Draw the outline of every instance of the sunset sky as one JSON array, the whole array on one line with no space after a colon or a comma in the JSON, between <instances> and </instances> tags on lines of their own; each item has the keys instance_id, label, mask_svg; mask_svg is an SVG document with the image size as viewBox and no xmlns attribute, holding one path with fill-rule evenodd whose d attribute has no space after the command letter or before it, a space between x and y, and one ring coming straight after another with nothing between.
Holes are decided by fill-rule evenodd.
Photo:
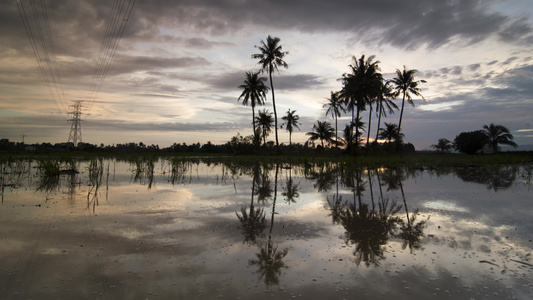
<instances>
[{"instance_id":1,"label":"sunset sky","mask_svg":"<svg viewBox=\"0 0 533 300\"><path fill-rule=\"evenodd\" d=\"M24 134L26 143L66 142L70 131L68 110L72 100L84 100L82 134L84 142L107 145L131 142L168 146L174 143L225 143L238 133L252 135L251 108L237 102L246 71L259 69L257 62L250 57L259 51L253 47L270 35L280 38L289 68L275 74L274 83L279 123L287 109L295 110L301 118L301 130L293 134L292 141L304 143L316 120L335 121L322 108L331 92L341 89L340 77L347 72L354 56L375 56L386 79L393 78L396 69L418 69L417 78L426 80L421 91L427 101L415 98L416 107L406 106L402 127L407 140L420 150L427 149L440 138L454 139L460 132L476 130L491 122L508 126L519 145L533 144L533 3L529 0L423 0L381 0L373 1L351 0L289 0L187 0L135 1L131 14L117 23L125 28L107 71L97 95L92 101L87 98L95 85L99 62L107 57L100 52L114 5L132 1L76 1L58 0L32 1L0 0L0 138L21 142ZM53 48L38 53L49 55L39 66L27 31L28 25L34 35L35 47L39 47L39 31L53 43ZM33 7L39 16L45 6L49 26L35 27ZM51 65L58 74L48 86L40 69ZM288 143L288 134L283 128L279 133L280 142ZM347 114L339 120L339 129L350 121ZM383 121L398 123L398 112ZM371 136L375 136L377 118L373 116ZM273 111L269 94L264 108ZM363 112L364 121L368 121L368 112Z\"/></svg>"}]
</instances>

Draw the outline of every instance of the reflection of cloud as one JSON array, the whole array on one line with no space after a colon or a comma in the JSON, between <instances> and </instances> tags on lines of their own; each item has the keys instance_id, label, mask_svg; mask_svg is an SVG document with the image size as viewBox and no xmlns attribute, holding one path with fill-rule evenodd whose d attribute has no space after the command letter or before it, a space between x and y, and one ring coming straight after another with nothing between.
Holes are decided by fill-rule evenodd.
<instances>
[{"instance_id":1,"label":"reflection of cloud","mask_svg":"<svg viewBox=\"0 0 533 300\"><path fill-rule=\"evenodd\" d=\"M469 212L468 208L457 206L455 203L449 202L442 200L434 200L436 201L431 201L424 203L424 207L428 208L429 209L441 210L457 212Z\"/></svg>"}]
</instances>

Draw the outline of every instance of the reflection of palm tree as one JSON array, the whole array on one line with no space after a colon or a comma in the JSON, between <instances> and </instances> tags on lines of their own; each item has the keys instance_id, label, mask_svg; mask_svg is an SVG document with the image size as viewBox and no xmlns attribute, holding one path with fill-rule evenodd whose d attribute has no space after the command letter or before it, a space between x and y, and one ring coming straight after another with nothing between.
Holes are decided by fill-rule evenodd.
<instances>
[{"instance_id":1,"label":"reflection of palm tree","mask_svg":"<svg viewBox=\"0 0 533 300\"><path fill-rule=\"evenodd\" d=\"M249 260L249 264L253 266L258 266L257 273L261 274L259 280L264 280L266 285L268 286L272 284L279 284L279 278L282 268L288 268L283 261L283 259L288 253L288 248L278 252L278 246L273 245L272 236L272 232L274 225L275 210L277 194L277 181L279 169L279 165L276 163L274 186L274 195L272 207L271 222L269 232L268 242L263 245L259 245L260 252L256 254L256 259Z\"/></svg>"},{"instance_id":2,"label":"reflection of palm tree","mask_svg":"<svg viewBox=\"0 0 533 300\"><path fill-rule=\"evenodd\" d=\"M272 193L273 191L270 178L268 176L268 171L265 166L260 176L257 177L258 181L258 184L256 188L256 192L258 196L258 201L263 203L267 201L268 199L272 197Z\"/></svg>"},{"instance_id":3,"label":"reflection of palm tree","mask_svg":"<svg viewBox=\"0 0 533 300\"><path fill-rule=\"evenodd\" d=\"M495 191L502 189L506 189L512 186L512 185L516 179L518 168L515 166L493 166L489 167L484 167L476 169L468 168L455 168L454 173L462 180L466 182L473 182L486 185L488 189L492 189Z\"/></svg>"},{"instance_id":4,"label":"reflection of palm tree","mask_svg":"<svg viewBox=\"0 0 533 300\"><path fill-rule=\"evenodd\" d=\"M423 231L429 218L418 222L415 222L419 211L416 211L410 215L408 209L403 187L401 180L400 181L400 188L406 214L407 223L402 222L402 223L398 237L403 240L403 244L402 249L405 249L408 245L412 254L413 251L421 248L421 239L423 236Z\"/></svg>"},{"instance_id":5,"label":"reflection of palm tree","mask_svg":"<svg viewBox=\"0 0 533 300\"><path fill-rule=\"evenodd\" d=\"M368 266L372 264L379 265L379 261L384 258L384 246L400 221L400 218L394 215L401 209L394 203L390 203L382 199L379 203L379 210L376 211L374 205L370 208L368 204L362 202L362 195L364 184L361 179L360 170L353 172L348 172L342 175L351 174L350 179L343 178L345 182L350 181L353 187L354 197L353 203L343 203L339 196L333 201L328 201L331 211L331 215L334 223L339 223L346 229L346 244L355 244L354 255L356 258L355 262L358 266L362 261ZM373 192L371 192L372 203L374 203Z\"/></svg>"},{"instance_id":6,"label":"reflection of palm tree","mask_svg":"<svg viewBox=\"0 0 533 300\"><path fill-rule=\"evenodd\" d=\"M252 182L252 186L251 201L248 212L246 209L248 207L242 207L240 213L236 212L236 214L241 224L240 226L241 232L244 237L244 242L248 244L255 244L257 236L261 235L262 233L268 226L266 219L266 215L263 208L256 208L254 205L254 195L256 191L255 182L256 184L256 177L258 172L254 172L254 176ZM258 169L258 166L255 168Z\"/></svg>"},{"instance_id":7,"label":"reflection of palm tree","mask_svg":"<svg viewBox=\"0 0 533 300\"><path fill-rule=\"evenodd\" d=\"M295 197L296 198L300 197L299 196L298 188L299 184L294 184L293 180L294 179L290 178L288 180L287 178L285 190L282 194L284 196L287 203L296 203Z\"/></svg>"}]
</instances>

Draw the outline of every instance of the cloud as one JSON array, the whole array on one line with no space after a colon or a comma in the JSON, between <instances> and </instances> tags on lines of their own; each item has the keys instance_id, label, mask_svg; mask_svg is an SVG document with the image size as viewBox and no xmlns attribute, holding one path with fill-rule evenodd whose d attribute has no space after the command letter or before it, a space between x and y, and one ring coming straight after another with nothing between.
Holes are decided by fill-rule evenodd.
<instances>
[{"instance_id":1,"label":"cloud","mask_svg":"<svg viewBox=\"0 0 533 300\"><path fill-rule=\"evenodd\" d=\"M343 32L370 39L402 48L409 49L425 46L435 48L457 39L467 44L481 41L497 33L508 42L520 43L525 35L532 34L531 25L524 19L509 24L509 17L502 14L491 11L491 1L443 1L439 0L423 1L408 1L384 0L371 2L362 0L354 1L333 0L326 2L319 0L279 1L275 0L246 2L236 1L190 0L181 2L177 5L175 1L160 1L157 6L152 3L137 3L135 13L139 22L178 28L185 32L201 32L213 35L229 34L246 28L269 27L281 30L295 30L303 32ZM133 27L141 27L137 24Z\"/></svg>"}]
</instances>

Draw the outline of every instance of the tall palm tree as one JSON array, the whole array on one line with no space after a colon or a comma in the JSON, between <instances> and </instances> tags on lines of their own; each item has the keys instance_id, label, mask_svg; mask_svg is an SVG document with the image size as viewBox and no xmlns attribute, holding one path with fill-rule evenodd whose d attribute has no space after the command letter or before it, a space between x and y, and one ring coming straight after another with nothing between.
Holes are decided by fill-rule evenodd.
<instances>
[{"instance_id":1,"label":"tall palm tree","mask_svg":"<svg viewBox=\"0 0 533 300\"><path fill-rule=\"evenodd\" d=\"M483 133L487 136L489 145L492 147L494 153L498 152L498 145L501 144L513 146L515 149L518 145L513 141L514 137L510 132L509 129L502 125L494 125L494 122L489 125L484 125L483 128L484 129Z\"/></svg>"},{"instance_id":2,"label":"tall palm tree","mask_svg":"<svg viewBox=\"0 0 533 300\"><path fill-rule=\"evenodd\" d=\"M374 61L375 56L370 56L365 61L365 55L362 55L358 60L354 55L353 57L354 63L349 66L351 70L351 74L343 74L341 80L343 83L343 87L340 93L341 98L343 99L348 108L352 113L352 121L355 125L356 135L358 135L359 128L355 120L359 120L360 111L365 109L371 98L372 100L376 96L383 77L379 71L379 61ZM353 114L355 110L356 115Z\"/></svg>"},{"instance_id":3,"label":"tall palm tree","mask_svg":"<svg viewBox=\"0 0 533 300\"><path fill-rule=\"evenodd\" d=\"M255 106L264 104L268 88L265 84L266 78L264 77L259 77L259 72L248 71L244 74L246 74L246 78L243 83L243 84L238 87L243 90L238 100L242 100L242 104L246 106L250 103L252 110L252 121L254 137L254 143L258 141L256 128L255 127Z\"/></svg>"},{"instance_id":4,"label":"tall palm tree","mask_svg":"<svg viewBox=\"0 0 533 300\"><path fill-rule=\"evenodd\" d=\"M318 123L313 125L313 131L307 133L305 134L310 136L309 140L313 141L318 140L322 141L321 142L322 147L324 147L324 141L325 141L329 144L335 141L333 140L334 134L334 130L329 122L325 121L321 122L322 121L318 121L316 122Z\"/></svg>"},{"instance_id":5,"label":"tall palm tree","mask_svg":"<svg viewBox=\"0 0 533 300\"><path fill-rule=\"evenodd\" d=\"M418 72L416 69L407 69L405 65L403 71L396 69L396 77L391 80L394 86L395 96L402 94L402 104L399 122L398 127L398 131L400 131L401 127L404 109L405 100L414 107L414 103L411 95L420 96L425 102L425 99L422 95L419 86L420 83L426 83L426 80L415 80L415 73Z\"/></svg>"},{"instance_id":6,"label":"tall palm tree","mask_svg":"<svg viewBox=\"0 0 533 300\"><path fill-rule=\"evenodd\" d=\"M331 95L330 98L325 99L329 101L322 107L327 108L326 113L326 117L329 113L335 120L335 140L338 141L338 133L337 118L341 116L341 112L346 112L346 109L343 107L341 99L339 96L339 92L335 92L331 91Z\"/></svg>"},{"instance_id":7,"label":"tall palm tree","mask_svg":"<svg viewBox=\"0 0 533 300\"><path fill-rule=\"evenodd\" d=\"M257 122L257 126L261 128L261 134L263 139L263 143L265 146L266 142L266 138L268 135L272 130L273 122L272 113L269 113L267 109L263 109L258 112L258 116L255 119L256 124Z\"/></svg>"},{"instance_id":8,"label":"tall palm tree","mask_svg":"<svg viewBox=\"0 0 533 300\"><path fill-rule=\"evenodd\" d=\"M293 130L294 132L294 128L300 129L298 125L302 125L299 121L300 116L295 114L296 110L291 111L289 108L286 114L286 115L281 118L285 121L281 126L281 128L285 125L286 130L289 132L289 145L291 145L291 138Z\"/></svg>"},{"instance_id":9,"label":"tall palm tree","mask_svg":"<svg viewBox=\"0 0 533 300\"><path fill-rule=\"evenodd\" d=\"M258 65L259 63L263 71L268 71L270 81L274 114L276 146L279 152L279 145L277 127L278 129L276 107L274 89L272 78L272 74L274 70L278 71L278 67L281 66L288 69L288 64L283 60L284 56L289 53L286 51L282 51L282 47L283 46L279 45L280 39L279 37L272 37L269 35L265 41L261 40L260 46L254 46L259 49L260 53L251 55L253 59L259 59Z\"/></svg>"},{"instance_id":10,"label":"tall palm tree","mask_svg":"<svg viewBox=\"0 0 533 300\"><path fill-rule=\"evenodd\" d=\"M381 91L378 96L377 103L378 122L377 126L376 137L376 141L379 137L380 125L382 115L386 117L387 116L387 112L391 114L399 107L393 102L391 98L393 97L392 89L390 81L385 81L380 88Z\"/></svg>"}]
</instances>

